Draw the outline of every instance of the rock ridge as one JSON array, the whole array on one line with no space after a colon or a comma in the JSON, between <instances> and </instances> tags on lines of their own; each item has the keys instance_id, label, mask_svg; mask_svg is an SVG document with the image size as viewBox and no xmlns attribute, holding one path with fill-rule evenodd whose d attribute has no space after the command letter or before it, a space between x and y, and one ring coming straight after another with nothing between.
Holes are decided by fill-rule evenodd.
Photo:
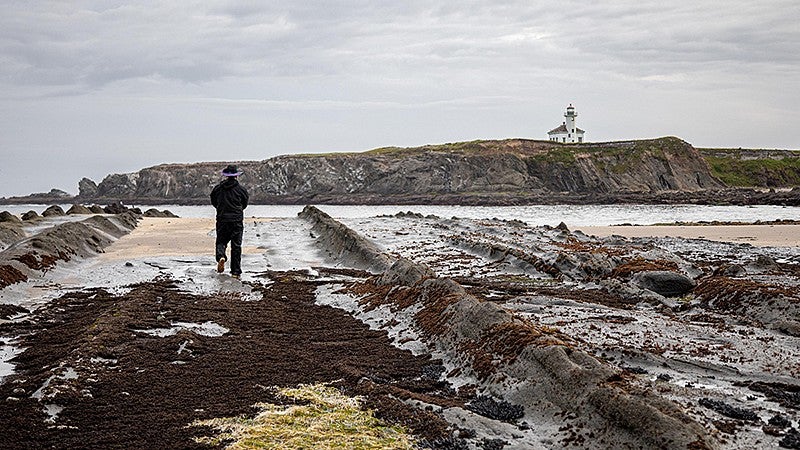
<instances>
[{"instance_id":1,"label":"rock ridge","mask_svg":"<svg viewBox=\"0 0 800 450\"><path fill-rule=\"evenodd\" d=\"M61 262L65 262L77 257L87 257L103 252L104 248L120 237L128 233L138 225L139 215L128 211L113 217L93 216L79 222L69 222L56 225L28 238L22 239L0 252L0 290L13 284L25 281L32 277L44 274Z\"/></svg>"},{"instance_id":2,"label":"rock ridge","mask_svg":"<svg viewBox=\"0 0 800 450\"><path fill-rule=\"evenodd\" d=\"M422 332L431 346L457 364L456 371L474 374L491 393L522 405L531 416L546 421L555 414L576 414L584 424L594 428L597 442L608 448L624 448L709 449L718 446L701 426L684 413L678 405L656 395L628 387L619 369L571 346L570 338L550 329L532 324L493 303L479 300L451 279L437 277L428 267L400 258L374 253L374 244L343 225L321 228L320 233L331 233L339 236L319 236L320 244L341 257L350 253L368 266L385 268L376 282L376 291L385 293L366 297L367 308L387 305L395 311L406 310L414 304L414 323ZM336 222L317 208L307 207L300 215L313 223ZM376 259L371 265L363 255L375 255ZM387 269L387 259L392 262Z\"/></svg>"}]
</instances>

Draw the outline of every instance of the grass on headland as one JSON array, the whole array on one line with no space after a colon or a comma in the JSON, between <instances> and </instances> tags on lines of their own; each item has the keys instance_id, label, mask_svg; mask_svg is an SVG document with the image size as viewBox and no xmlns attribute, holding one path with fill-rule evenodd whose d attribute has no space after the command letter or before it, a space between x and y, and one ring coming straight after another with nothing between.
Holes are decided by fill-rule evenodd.
<instances>
[{"instance_id":1,"label":"grass on headland","mask_svg":"<svg viewBox=\"0 0 800 450\"><path fill-rule=\"evenodd\" d=\"M361 410L361 399L348 397L333 387L319 384L279 389L279 393L287 398L302 401L303 405L282 406L263 403L255 405L259 410L255 418L238 417L213 419L193 422L191 426L209 426L218 432L217 436L197 438L197 442L215 445L230 443L226 448L233 450L272 449L351 449L355 450L388 449L414 449L414 439L401 427L388 425L373 416L371 411Z\"/></svg>"},{"instance_id":2,"label":"grass on headland","mask_svg":"<svg viewBox=\"0 0 800 450\"><path fill-rule=\"evenodd\" d=\"M712 174L729 186L742 187L790 187L800 185L800 158L765 159L753 159L745 160L732 157L705 156Z\"/></svg>"}]
</instances>

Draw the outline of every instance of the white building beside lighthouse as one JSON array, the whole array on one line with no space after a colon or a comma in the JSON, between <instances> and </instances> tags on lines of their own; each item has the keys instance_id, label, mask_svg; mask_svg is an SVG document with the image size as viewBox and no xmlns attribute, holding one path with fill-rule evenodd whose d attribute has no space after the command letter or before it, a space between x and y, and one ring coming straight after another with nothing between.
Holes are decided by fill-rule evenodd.
<instances>
[{"instance_id":1,"label":"white building beside lighthouse","mask_svg":"<svg viewBox=\"0 0 800 450\"><path fill-rule=\"evenodd\" d=\"M574 107L570 104L567 108L564 116L565 120L562 125L548 132L549 140L551 141L563 143L580 143L584 142L584 135L585 131L576 127L576 120L577 114Z\"/></svg>"}]
</instances>

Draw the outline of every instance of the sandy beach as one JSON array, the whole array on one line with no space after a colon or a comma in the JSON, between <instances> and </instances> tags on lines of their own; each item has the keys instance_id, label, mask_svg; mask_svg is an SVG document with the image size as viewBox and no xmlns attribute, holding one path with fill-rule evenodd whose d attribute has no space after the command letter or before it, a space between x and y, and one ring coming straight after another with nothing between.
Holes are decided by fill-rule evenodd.
<instances>
[{"instance_id":1,"label":"sandy beach","mask_svg":"<svg viewBox=\"0 0 800 450\"><path fill-rule=\"evenodd\" d=\"M723 226L715 225L698 225L694 226L582 226L574 228L590 235L602 237L616 235L632 238L649 237L676 237L690 239L703 239L714 241L736 243L746 243L756 246L780 246L795 247L800 246L800 225L727 225Z\"/></svg>"},{"instance_id":2,"label":"sandy beach","mask_svg":"<svg viewBox=\"0 0 800 450\"><path fill-rule=\"evenodd\" d=\"M100 255L100 259L107 261L129 258L169 256L214 255L215 223L213 218L147 218L142 219L138 227L129 234L113 243L104 253ZM256 246L243 244L242 254L257 254L264 251ZM251 222L266 222L270 219L247 219Z\"/></svg>"}]
</instances>

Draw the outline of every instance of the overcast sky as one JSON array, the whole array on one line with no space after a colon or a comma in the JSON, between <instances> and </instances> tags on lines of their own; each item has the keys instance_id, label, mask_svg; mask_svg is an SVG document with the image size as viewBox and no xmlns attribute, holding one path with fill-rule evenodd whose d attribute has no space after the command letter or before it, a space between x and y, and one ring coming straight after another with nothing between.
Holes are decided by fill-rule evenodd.
<instances>
[{"instance_id":1,"label":"overcast sky","mask_svg":"<svg viewBox=\"0 0 800 450\"><path fill-rule=\"evenodd\" d=\"M676 135L699 147L800 148L800 4L797 0L735 1L710 0L518 1L486 0L435 1L393 0L276 2L88 1L2 1L0 9L0 195L18 195L58 188L77 194L77 181L86 175L98 182L107 174L129 172L164 162L260 160L281 154L368 150L372 148L515 137L547 139L547 131L560 125L567 104L574 105L588 142Z\"/></svg>"}]
</instances>

